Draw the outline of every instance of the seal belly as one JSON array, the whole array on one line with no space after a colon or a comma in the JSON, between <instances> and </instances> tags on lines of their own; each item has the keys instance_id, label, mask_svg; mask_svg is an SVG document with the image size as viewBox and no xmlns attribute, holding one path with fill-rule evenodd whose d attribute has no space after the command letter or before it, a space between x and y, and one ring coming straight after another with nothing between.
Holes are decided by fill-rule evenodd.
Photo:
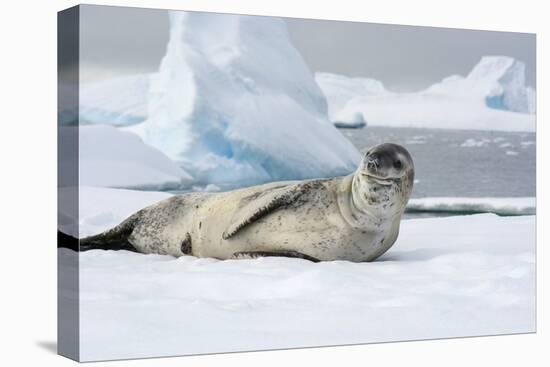
<instances>
[{"instance_id":1,"label":"seal belly","mask_svg":"<svg viewBox=\"0 0 550 367\"><path fill-rule=\"evenodd\" d=\"M254 251L287 250L297 250L303 247L302 243L310 243L304 238L309 233L317 231L329 231L332 226L327 221L326 209L330 206L329 201L335 202L335 200L311 200L304 194L300 194L297 200L283 201L288 197L292 200L295 187L293 182L287 183L283 182L270 184L224 193L216 194L209 199L197 214L198 220L200 244L193 253L194 255L212 257L223 259L231 258L235 253ZM224 236L228 228L235 227L235 222L245 220L244 224L229 236ZM274 200L282 199L279 205L270 210L268 205L273 205L271 198L272 193ZM255 210L260 210L260 218L255 218ZM266 204L266 213L261 212ZM247 222L248 212L251 219Z\"/></svg>"},{"instance_id":2,"label":"seal belly","mask_svg":"<svg viewBox=\"0 0 550 367\"><path fill-rule=\"evenodd\" d=\"M281 251L290 250L323 260L332 258L339 250L342 234L345 224L339 215L335 215L334 209L335 199L330 204L324 205L322 200L308 201L296 208L288 208L276 210L243 229L234 236L221 242L220 249L211 249L221 257L225 257L234 252L275 251Z\"/></svg>"}]
</instances>

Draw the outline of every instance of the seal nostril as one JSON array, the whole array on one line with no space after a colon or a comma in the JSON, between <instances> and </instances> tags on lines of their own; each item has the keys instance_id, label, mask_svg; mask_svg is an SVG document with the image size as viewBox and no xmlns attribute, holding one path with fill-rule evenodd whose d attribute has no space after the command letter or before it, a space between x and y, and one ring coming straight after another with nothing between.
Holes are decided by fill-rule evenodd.
<instances>
[{"instance_id":1,"label":"seal nostril","mask_svg":"<svg viewBox=\"0 0 550 367\"><path fill-rule=\"evenodd\" d=\"M379 155L376 153L369 153L367 156L368 161L367 162L367 167L373 169L378 167L379 163Z\"/></svg>"},{"instance_id":2,"label":"seal nostril","mask_svg":"<svg viewBox=\"0 0 550 367\"><path fill-rule=\"evenodd\" d=\"M378 168L379 162L377 158L369 157L369 159L367 163L367 167L370 169L374 169Z\"/></svg>"}]
</instances>

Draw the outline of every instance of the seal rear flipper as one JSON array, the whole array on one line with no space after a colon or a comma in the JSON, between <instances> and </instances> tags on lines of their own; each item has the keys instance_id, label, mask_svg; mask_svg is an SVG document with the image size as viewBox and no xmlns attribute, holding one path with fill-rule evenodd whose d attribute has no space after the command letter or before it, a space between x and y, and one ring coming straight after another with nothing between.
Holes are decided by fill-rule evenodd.
<instances>
[{"instance_id":1,"label":"seal rear flipper","mask_svg":"<svg viewBox=\"0 0 550 367\"><path fill-rule=\"evenodd\" d=\"M257 220L269 214L278 209L283 208L295 203L302 195L312 189L319 187L319 181L309 181L304 183L286 185L286 186L275 188L267 192L260 195L255 194L247 197L242 198L238 209L232 217L230 224L222 234L222 238L226 240L236 234L239 230L253 223Z\"/></svg>"},{"instance_id":2,"label":"seal rear flipper","mask_svg":"<svg viewBox=\"0 0 550 367\"><path fill-rule=\"evenodd\" d=\"M280 251L264 251L242 252L238 252L233 254L231 258L234 259L252 259L262 257L281 257L298 258L314 262L316 263L321 261L316 258L296 251L288 250L282 250Z\"/></svg>"},{"instance_id":3,"label":"seal rear flipper","mask_svg":"<svg viewBox=\"0 0 550 367\"><path fill-rule=\"evenodd\" d=\"M111 236L101 233L101 234L94 236L87 237L80 240L79 249L80 252L85 251L97 249L104 250L125 250L134 252L138 252L136 248L128 241L128 236L120 235L111 235Z\"/></svg>"},{"instance_id":4,"label":"seal rear flipper","mask_svg":"<svg viewBox=\"0 0 550 367\"><path fill-rule=\"evenodd\" d=\"M57 243L57 248L67 248L79 252L96 249L109 250L126 250L136 252L138 252L133 245L125 239L121 238L106 238L102 234L81 239L69 235L58 230Z\"/></svg>"},{"instance_id":5,"label":"seal rear flipper","mask_svg":"<svg viewBox=\"0 0 550 367\"><path fill-rule=\"evenodd\" d=\"M136 248L127 240L132 232L139 217L139 212L128 218L118 225L110 229L99 234L79 239L59 231L58 232L58 247L68 248L80 252L94 249L109 250L126 250L136 252L138 252Z\"/></svg>"},{"instance_id":6,"label":"seal rear flipper","mask_svg":"<svg viewBox=\"0 0 550 367\"><path fill-rule=\"evenodd\" d=\"M66 248L70 249L74 251L78 251L79 241L79 239L77 238L62 232L58 230L57 233L57 247L60 248Z\"/></svg>"}]
</instances>

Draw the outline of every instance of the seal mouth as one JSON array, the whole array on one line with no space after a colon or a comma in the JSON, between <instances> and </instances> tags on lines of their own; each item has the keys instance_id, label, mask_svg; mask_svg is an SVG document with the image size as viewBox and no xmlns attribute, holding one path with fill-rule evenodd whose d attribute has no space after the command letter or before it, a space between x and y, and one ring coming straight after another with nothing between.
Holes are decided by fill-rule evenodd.
<instances>
[{"instance_id":1,"label":"seal mouth","mask_svg":"<svg viewBox=\"0 0 550 367\"><path fill-rule=\"evenodd\" d=\"M381 185L391 185L398 179L393 178L383 177L371 174L372 173L361 173L362 176L366 177L371 180L372 180Z\"/></svg>"}]
</instances>

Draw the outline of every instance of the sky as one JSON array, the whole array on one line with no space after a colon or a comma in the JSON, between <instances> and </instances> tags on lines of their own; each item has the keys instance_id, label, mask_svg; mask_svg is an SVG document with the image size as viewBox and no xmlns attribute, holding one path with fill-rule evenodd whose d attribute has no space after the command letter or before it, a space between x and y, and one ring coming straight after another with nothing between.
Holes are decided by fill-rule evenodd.
<instances>
[{"instance_id":1,"label":"sky","mask_svg":"<svg viewBox=\"0 0 550 367\"><path fill-rule=\"evenodd\" d=\"M526 63L527 85L535 86L535 38L534 34L377 24L370 23L285 18L287 23L291 40L313 72L324 71L355 77L373 78L382 81L388 89L398 92L409 92L423 89L452 74L466 75L483 55L501 55L513 57ZM169 23L167 12L163 10L85 5L81 14L81 62L84 66L81 77L84 82L106 78L118 75L156 71L166 49Z\"/></svg>"}]
</instances>

